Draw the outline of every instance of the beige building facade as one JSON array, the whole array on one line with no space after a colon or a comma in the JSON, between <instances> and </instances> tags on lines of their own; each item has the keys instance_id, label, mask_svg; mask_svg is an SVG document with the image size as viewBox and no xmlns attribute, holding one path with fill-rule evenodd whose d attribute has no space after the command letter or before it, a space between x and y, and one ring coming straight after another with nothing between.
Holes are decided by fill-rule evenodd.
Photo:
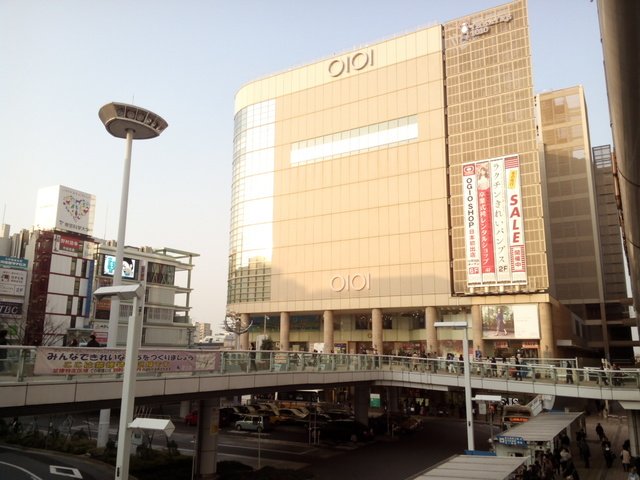
<instances>
[{"instance_id":1,"label":"beige building facade","mask_svg":"<svg viewBox=\"0 0 640 480\"><path fill-rule=\"evenodd\" d=\"M435 327L435 322L466 320L473 345L487 355L555 356L562 352L556 336L572 315L552 294L548 260L548 227L532 79L526 1L515 2L384 41L249 83L236 95L228 292L228 310L252 328L240 338L242 347L249 348L259 334L268 333L282 349L394 353L430 352L439 355L462 352L463 331ZM575 337L570 348L581 348L580 339Z\"/></svg>"}]
</instances>

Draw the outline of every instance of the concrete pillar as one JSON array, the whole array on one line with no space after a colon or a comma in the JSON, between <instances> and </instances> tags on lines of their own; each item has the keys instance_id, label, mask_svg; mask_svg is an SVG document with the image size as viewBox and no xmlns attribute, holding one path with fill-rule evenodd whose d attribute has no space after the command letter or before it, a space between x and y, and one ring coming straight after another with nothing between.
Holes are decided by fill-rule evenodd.
<instances>
[{"instance_id":1,"label":"concrete pillar","mask_svg":"<svg viewBox=\"0 0 640 480\"><path fill-rule=\"evenodd\" d=\"M472 333L472 339L473 343L471 352L476 352L474 351L479 347L484 356L486 356L485 348L483 340L482 329L482 314L480 305L474 305L471 307Z\"/></svg>"},{"instance_id":2,"label":"concrete pillar","mask_svg":"<svg viewBox=\"0 0 640 480\"><path fill-rule=\"evenodd\" d=\"M627 415L628 429L628 434L630 442L630 452L632 456L636 457L640 455L640 410L624 410Z\"/></svg>"},{"instance_id":3,"label":"concrete pillar","mask_svg":"<svg viewBox=\"0 0 640 480\"><path fill-rule=\"evenodd\" d=\"M539 306L540 328L540 350L539 355L543 358L554 358L557 356L556 351L555 341L553 333L552 318L552 309L550 303L540 303Z\"/></svg>"},{"instance_id":4,"label":"concrete pillar","mask_svg":"<svg viewBox=\"0 0 640 480\"><path fill-rule=\"evenodd\" d=\"M425 308L425 325L427 337L427 352L435 352L439 354L439 343L437 337L437 330L434 323L438 321L438 313L436 307L430 306Z\"/></svg>"},{"instance_id":5,"label":"concrete pillar","mask_svg":"<svg viewBox=\"0 0 640 480\"><path fill-rule=\"evenodd\" d=\"M373 348L377 350L378 354L383 354L383 334L382 313L381 309L375 308L372 311L372 342Z\"/></svg>"},{"instance_id":6,"label":"concrete pillar","mask_svg":"<svg viewBox=\"0 0 640 480\"><path fill-rule=\"evenodd\" d=\"M387 407L390 413L396 413L400 411L399 401L398 388L394 387L386 387L387 397Z\"/></svg>"},{"instance_id":7,"label":"concrete pillar","mask_svg":"<svg viewBox=\"0 0 640 480\"><path fill-rule=\"evenodd\" d=\"M333 312L328 310L323 312L324 336L323 334L324 349L324 353L331 353L334 348L334 333Z\"/></svg>"},{"instance_id":8,"label":"concrete pillar","mask_svg":"<svg viewBox=\"0 0 640 480\"><path fill-rule=\"evenodd\" d=\"M290 316L288 312L281 312L280 317L280 351L289 351L290 349L289 334L290 336Z\"/></svg>"},{"instance_id":9,"label":"concrete pillar","mask_svg":"<svg viewBox=\"0 0 640 480\"><path fill-rule=\"evenodd\" d=\"M181 401L180 404L180 410L179 414L181 419L184 419L187 414L190 413L191 409L191 401Z\"/></svg>"},{"instance_id":10,"label":"concrete pillar","mask_svg":"<svg viewBox=\"0 0 640 480\"><path fill-rule=\"evenodd\" d=\"M355 420L359 421L365 425L368 425L369 396L369 387L365 386L356 386L355 389L353 406L354 404L354 414Z\"/></svg>"},{"instance_id":11,"label":"concrete pillar","mask_svg":"<svg viewBox=\"0 0 640 480\"><path fill-rule=\"evenodd\" d=\"M240 335L240 344L239 348L242 350L249 350L249 331ZM241 329L243 330L249 327L250 321L248 312L241 314Z\"/></svg>"},{"instance_id":12,"label":"concrete pillar","mask_svg":"<svg viewBox=\"0 0 640 480\"><path fill-rule=\"evenodd\" d=\"M197 441L194 465L196 470L194 478L198 480L207 480L216 478L217 452L219 424L219 410L220 402L219 398L207 398L199 402L199 417L197 429Z\"/></svg>"}]
</instances>

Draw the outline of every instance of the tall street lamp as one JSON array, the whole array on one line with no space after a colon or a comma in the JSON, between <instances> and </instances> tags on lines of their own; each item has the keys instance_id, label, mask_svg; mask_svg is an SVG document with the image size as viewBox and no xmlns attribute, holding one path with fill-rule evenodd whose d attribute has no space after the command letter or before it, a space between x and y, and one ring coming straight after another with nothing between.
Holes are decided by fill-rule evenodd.
<instances>
[{"instance_id":1,"label":"tall street lamp","mask_svg":"<svg viewBox=\"0 0 640 480\"><path fill-rule=\"evenodd\" d=\"M463 356L464 374L465 394L466 419L467 425L467 434L468 450L471 451L475 450L473 427L472 396L470 370L467 322L465 321L455 321L451 322L435 322L435 328L443 328L462 329L464 333L463 346Z\"/></svg>"},{"instance_id":2,"label":"tall street lamp","mask_svg":"<svg viewBox=\"0 0 640 480\"><path fill-rule=\"evenodd\" d=\"M134 139L146 139L158 137L169 125L162 117L148 110L128 104L113 102L103 106L99 111L99 117L108 132L115 137L126 139L125 157L122 184L115 264L116 264L112 285L117 286L122 285L122 268L124 252L131 159L132 143ZM117 295L111 298L111 303L108 329L107 348L113 348L117 347L118 327L120 312L120 301ZM100 411L99 429L97 442L97 446L107 446L110 409Z\"/></svg>"},{"instance_id":3,"label":"tall street lamp","mask_svg":"<svg viewBox=\"0 0 640 480\"><path fill-rule=\"evenodd\" d=\"M135 388L138 360L138 355L142 334L142 325L138 311L138 304L144 294L144 287L140 284L130 284L132 285L101 287L94 292L95 299L117 296L119 300L133 300L133 307L127 330L127 338L122 389L122 395L117 447L115 480L128 480L130 451L131 447L131 433L130 426L133 420L133 411L135 403Z\"/></svg>"}]
</instances>

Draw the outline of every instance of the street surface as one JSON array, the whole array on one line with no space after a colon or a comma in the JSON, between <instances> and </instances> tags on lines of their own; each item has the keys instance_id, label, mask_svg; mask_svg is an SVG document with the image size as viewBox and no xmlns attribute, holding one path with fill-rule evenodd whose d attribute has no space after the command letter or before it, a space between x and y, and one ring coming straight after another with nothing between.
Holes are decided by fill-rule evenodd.
<instances>
[{"instance_id":1,"label":"street surface","mask_svg":"<svg viewBox=\"0 0 640 480\"><path fill-rule=\"evenodd\" d=\"M403 480L445 459L453 454L460 453L466 448L466 424L458 419L425 417L423 430L391 439L380 435L372 442L325 443L315 444L310 442L306 429L298 426L279 426L269 433L239 432L229 428L220 431L218 461L235 460L255 467L269 465L280 468L301 469L314 474L317 480L334 479L338 474L341 478L376 480ZM0 447L0 479L21 480L77 479L84 480L105 480L113 478L113 468L106 466L98 468L95 463L81 457L64 455L55 452L25 451L11 447ZM184 425L180 420L176 420L176 430L171 437L183 454L193 455L196 427ZM89 430L95 438L97 417L84 417L73 420L63 419L73 432L79 429ZM476 448L486 449L489 436L489 426L475 424ZM56 426L63 421L41 417L40 419L23 419L26 423L37 424L46 432L49 420ZM167 440L163 433L155 433L153 437L153 448L162 449L166 447ZM115 426L110 431L111 438L116 439L117 432Z\"/></svg>"}]
</instances>

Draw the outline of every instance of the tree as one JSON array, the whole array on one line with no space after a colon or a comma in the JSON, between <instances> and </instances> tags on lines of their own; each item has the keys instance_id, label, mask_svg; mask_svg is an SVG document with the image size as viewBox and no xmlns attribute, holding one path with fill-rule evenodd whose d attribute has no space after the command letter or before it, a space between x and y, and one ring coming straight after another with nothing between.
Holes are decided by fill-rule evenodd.
<instances>
[{"instance_id":1,"label":"tree","mask_svg":"<svg viewBox=\"0 0 640 480\"><path fill-rule=\"evenodd\" d=\"M50 315L45 315L41 328L37 321L30 320L20 315L14 315L0 319L0 327L8 330L11 343L18 345L26 345L34 343L28 340L37 336L37 344L42 346L59 345L62 339L67 333L67 328L64 322L55 322ZM35 335L32 331L36 329Z\"/></svg>"},{"instance_id":2,"label":"tree","mask_svg":"<svg viewBox=\"0 0 640 480\"><path fill-rule=\"evenodd\" d=\"M275 350L275 342L269 337L267 337L262 340L261 348L260 349L264 351L270 351Z\"/></svg>"}]
</instances>

